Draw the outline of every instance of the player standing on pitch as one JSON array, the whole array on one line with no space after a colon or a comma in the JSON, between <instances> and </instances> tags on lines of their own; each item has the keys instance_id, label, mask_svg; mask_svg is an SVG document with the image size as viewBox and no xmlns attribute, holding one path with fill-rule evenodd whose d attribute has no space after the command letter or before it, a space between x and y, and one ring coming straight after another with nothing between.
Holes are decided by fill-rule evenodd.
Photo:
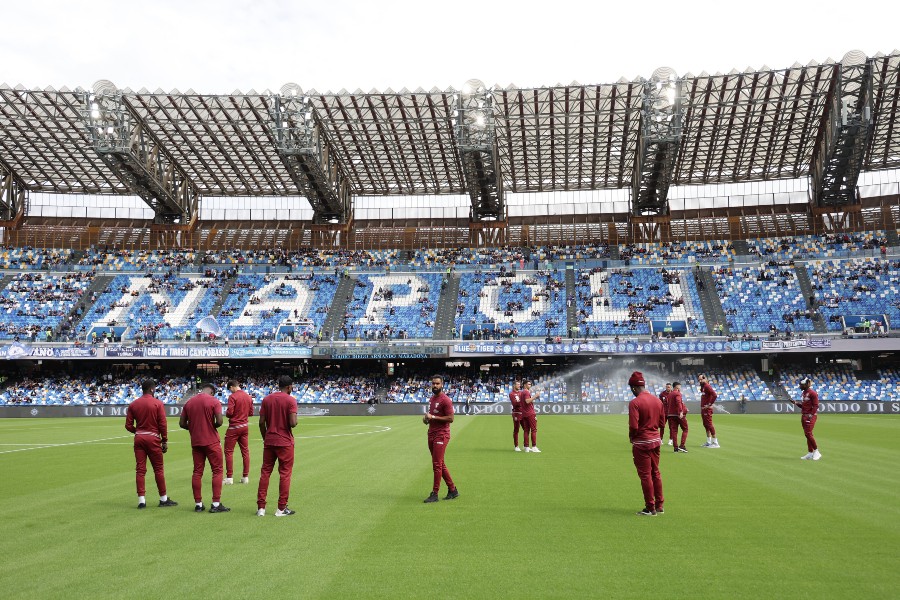
<instances>
[{"instance_id":1,"label":"player standing on pitch","mask_svg":"<svg viewBox=\"0 0 900 600\"><path fill-rule=\"evenodd\" d=\"M521 381L515 380L513 386L513 390L509 393L509 398L511 406L511 410L514 426L513 438L514 442L514 448L516 452L521 452L521 449L518 444L519 432L521 426L522 410L522 405L519 397L520 393Z\"/></svg>"},{"instance_id":2,"label":"player standing on pitch","mask_svg":"<svg viewBox=\"0 0 900 600\"><path fill-rule=\"evenodd\" d=\"M134 434L134 451L136 463L136 483L138 499L138 509L146 509L145 488L146 464L148 457L153 468L160 499L159 507L177 506L177 502L168 498L164 473L164 464L163 455L168 451L167 436L167 425L163 403L153 396L156 385L155 380L149 379L142 382L142 395L131 403L126 410L125 429Z\"/></svg>"},{"instance_id":3,"label":"player standing on pitch","mask_svg":"<svg viewBox=\"0 0 900 600\"><path fill-rule=\"evenodd\" d=\"M707 442L701 447L716 448L720 447L717 439L712 417L714 409L714 404L717 398L717 394L710 385L705 374L700 374L698 380L700 385L701 401L701 414L703 425L705 429L707 437Z\"/></svg>"},{"instance_id":4,"label":"player standing on pitch","mask_svg":"<svg viewBox=\"0 0 900 600\"><path fill-rule=\"evenodd\" d=\"M674 451L684 453L688 452L685 446L688 433L688 425L686 417L687 409L684 404L679 382L674 382L672 391L668 396L666 413L669 426L670 436L670 443L675 445ZM680 446L678 443L678 429L680 425L682 432Z\"/></svg>"},{"instance_id":5,"label":"player standing on pitch","mask_svg":"<svg viewBox=\"0 0 900 600\"><path fill-rule=\"evenodd\" d=\"M813 430L815 426L819 404L819 400L817 392L811 388L811 378L805 377L798 383L802 391L801 403L791 400L792 404L801 408L801 422L807 442L808 449L808 453L800 458L804 460L819 460L822 456L819 451L813 434Z\"/></svg>"},{"instance_id":6,"label":"player standing on pitch","mask_svg":"<svg viewBox=\"0 0 900 600\"><path fill-rule=\"evenodd\" d=\"M220 503L223 480L223 453L217 429L223 424L221 403L215 396L215 386L210 383L204 383L199 386L199 393L188 400L183 407L178 426L190 432L194 468L192 478L192 488L195 501L195 512L203 512L205 508L202 501L202 479L206 462L209 462L212 473L212 504L208 512L213 513L229 512L229 508Z\"/></svg>"},{"instance_id":7,"label":"player standing on pitch","mask_svg":"<svg viewBox=\"0 0 900 600\"><path fill-rule=\"evenodd\" d=\"M450 440L450 425L454 420L454 412L452 401L443 391L443 378L435 375L432 379L432 391L433 395L430 399L428 410L423 417L423 423L429 425L427 438L429 450L432 458L433 474L433 488L431 493L423 502L428 503L437 502L441 479L445 481L448 488L448 492L444 499L449 500L457 498L459 494L445 463L445 452Z\"/></svg>"},{"instance_id":8,"label":"player standing on pitch","mask_svg":"<svg viewBox=\"0 0 900 600\"><path fill-rule=\"evenodd\" d=\"M665 414L658 399L645 388L646 384L643 374L635 370L627 382L635 398L630 401L628 409L629 419L629 439L632 445L633 460L639 476L646 506L635 514L642 516L654 516L664 513L664 505L663 488L659 469L660 447L662 443L660 434L665 418Z\"/></svg>"},{"instance_id":9,"label":"player standing on pitch","mask_svg":"<svg viewBox=\"0 0 900 600\"><path fill-rule=\"evenodd\" d=\"M233 457L235 444L239 445L242 457L243 467L240 483L245 484L249 482L250 457L248 440L249 436L248 418L254 414L253 402L250 396L240 388L239 383L235 380L230 380L227 385L228 389L231 393L225 415L229 420L229 426L226 432L224 447L226 473L224 484L233 485Z\"/></svg>"},{"instance_id":10,"label":"player standing on pitch","mask_svg":"<svg viewBox=\"0 0 900 600\"><path fill-rule=\"evenodd\" d=\"M659 398L661 402L664 413L667 411L668 403L668 398L669 398L673 388L671 383L665 383L665 389L659 394ZM665 439L665 433L664 428L660 430L660 435L661 439ZM672 437L669 438L668 445L673 445ZM671 427L670 432L671 434Z\"/></svg>"},{"instance_id":11,"label":"player standing on pitch","mask_svg":"<svg viewBox=\"0 0 900 600\"><path fill-rule=\"evenodd\" d=\"M531 391L532 381L525 381L524 385L524 389L520 391L519 396L522 408L522 416L521 420L524 431L524 440L525 452L534 452L539 453L542 451L536 446L537 429L536 412L533 402L540 397L540 392L536 392L532 397ZM529 448L529 435L531 445Z\"/></svg>"},{"instance_id":12,"label":"player standing on pitch","mask_svg":"<svg viewBox=\"0 0 900 600\"><path fill-rule=\"evenodd\" d=\"M268 395L263 399L259 416L259 427L264 446L257 501L257 516L265 516L266 498L271 474L277 458L279 475L279 490L278 507L275 513L276 517L290 516L296 512L287 507L289 496L295 448L294 439L292 430L297 426L297 401L291 394L293 387L293 379L287 375L281 375L277 382L279 391Z\"/></svg>"}]
</instances>

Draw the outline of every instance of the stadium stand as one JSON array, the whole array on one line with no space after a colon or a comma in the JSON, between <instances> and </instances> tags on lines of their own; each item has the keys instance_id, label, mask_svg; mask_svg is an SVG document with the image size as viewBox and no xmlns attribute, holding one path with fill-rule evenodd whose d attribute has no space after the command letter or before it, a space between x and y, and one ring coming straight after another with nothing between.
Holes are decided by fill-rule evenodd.
<instances>
[{"instance_id":1,"label":"stadium stand","mask_svg":"<svg viewBox=\"0 0 900 600\"><path fill-rule=\"evenodd\" d=\"M4 317L3 322L0 326L0 339L27 339L46 341L53 341L53 334L61 322L66 319L93 279L93 273L73 273L62 275L55 275L26 272L14 275L9 284L0 291L0 308Z\"/></svg>"},{"instance_id":2,"label":"stadium stand","mask_svg":"<svg viewBox=\"0 0 900 600\"><path fill-rule=\"evenodd\" d=\"M775 397L770 389L757 373L749 365L727 369L718 369L705 371L712 386L719 395L719 401L739 401L743 398L748 401L774 401ZM627 385L627 379L620 376L610 378L596 375L585 375L582 387L582 400L588 401L628 400L632 395ZM657 393L663 389L666 383L677 381L681 383L682 394L685 401L699 402L699 386L696 379L702 371L688 369L679 373L663 375L649 371L645 372L648 388Z\"/></svg>"},{"instance_id":3,"label":"stadium stand","mask_svg":"<svg viewBox=\"0 0 900 600\"><path fill-rule=\"evenodd\" d=\"M706 332L705 318L699 308L699 299L694 280L686 271L666 269L617 269L609 271L592 269L579 271L576 305L580 333L589 337L622 335L650 335L650 320L676 320L694 324L693 329Z\"/></svg>"},{"instance_id":4,"label":"stadium stand","mask_svg":"<svg viewBox=\"0 0 900 600\"><path fill-rule=\"evenodd\" d=\"M21 248L6 246L0 249L0 268L7 269L49 269L65 265L71 258L73 250L69 249L52 249L25 247Z\"/></svg>"},{"instance_id":5,"label":"stadium stand","mask_svg":"<svg viewBox=\"0 0 900 600\"><path fill-rule=\"evenodd\" d=\"M657 265L669 263L726 262L733 258L734 252L730 242L722 240L715 240L711 241L646 243L620 245L619 250L620 259L629 260L631 265Z\"/></svg>"},{"instance_id":6,"label":"stadium stand","mask_svg":"<svg viewBox=\"0 0 900 600\"><path fill-rule=\"evenodd\" d=\"M313 334L322 327L337 289L337 279L332 275L288 275L278 276L255 274L242 274L237 277L217 318L226 336L233 340L242 339L275 339L279 325L312 321Z\"/></svg>"},{"instance_id":7,"label":"stadium stand","mask_svg":"<svg viewBox=\"0 0 900 600\"><path fill-rule=\"evenodd\" d=\"M136 271L166 269L178 269L193 264L195 257L195 252L190 249L152 250L129 250L104 248L103 250L92 248L77 263L82 266L88 266L100 270L123 271Z\"/></svg>"},{"instance_id":8,"label":"stadium stand","mask_svg":"<svg viewBox=\"0 0 900 600\"><path fill-rule=\"evenodd\" d=\"M128 404L142 394L139 380L109 375L97 376L64 376L24 378L6 387L0 394L0 404L7 405L23 404L38 405L51 405ZM160 381L155 396L168 405L183 401L192 385L193 377L176 377Z\"/></svg>"},{"instance_id":9,"label":"stadium stand","mask_svg":"<svg viewBox=\"0 0 900 600\"><path fill-rule=\"evenodd\" d=\"M878 370L876 376L871 378L859 378L854 370L847 364L832 364L820 366L811 370L803 370L793 366L788 366L782 369L780 375L783 386L794 401L801 400L801 391L797 383L802 378L808 376L813 379L813 387L819 393L820 401L827 402L848 401L852 402L889 401L900 401L900 369L888 369Z\"/></svg>"},{"instance_id":10,"label":"stadium stand","mask_svg":"<svg viewBox=\"0 0 900 600\"><path fill-rule=\"evenodd\" d=\"M411 264L417 267L429 267L475 265L488 267L503 264L518 263L525 260L525 254L522 249L506 247L502 248L466 248L444 249L426 249L418 250L414 253Z\"/></svg>"},{"instance_id":11,"label":"stadium stand","mask_svg":"<svg viewBox=\"0 0 900 600\"><path fill-rule=\"evenodd\" d=\"M343 323L338 333L345 339L381 339L432 338L438 303L441 292L442 276L436 273L358 275L352 297L347 307Z\"/></svg>"},{"instance_id":12,"label":"stadium stand","mask_svg":"<svg viewBox=\"0 0 900 600\"><path fill-rule=\"evenodd\" d=\"M88 336L93 327L125 327L129 329L128 337L146 340L173 339L193 335L196 322L208 315L216 299L216 290L212 279L195 277L178 277L172 274L147 276L118 275L96 299L82 321L79 333Z\"/></svg>"},{"instance_id":13,"label":"stadium stand","mask_svg":"<svg viewBox=\"0 0 900 600\"><path fill-rule=\"evenodd\" d=\"M743 333L772 331L773 326L779 331L810 332L814 329L806 302L801 291L792 267L763 265L728 268L722 267L713 270L718 295L728 320L729 329L735 333Z\"/></svg>"},{"instance_id":14,"label":"stadium stand","mask_svg":"<svg viewBox=\"0 0 900 600\"><path fill-rule=\"evenodd\" d=\"M397 250L370 251L366 250L321 250L309 249L288 251L280 248L258 250L235 250L207 251L203 256L201 262L206 265L267 265L304 268L313 267L367 267L371 268L391 266L399 262Z\"/></svg>"},{"instance_id":15,"label":"stadium stand","mask_svg":"<svg viewBox=\"0 0 900 600\"><path fill-rule=\"evenodd\" d=\"M564 281L560 273L540 271L536 273L495 273L468 272L460 274L460 295L457 307L456 327L459 331L464 327L487 326L496 336L505 337L566 335L566 306Z\"/></svg>"},{"instance_id":16,"label":"stadium stand","mask_svg":"<svg viewBox=\"0 0 900 600\"><path fill-rule=\"evenodd\" d=\"M563 376L576 370L562 368L544 369L536 373L499 373L476 376L456 371L445 374L445 390L454 402L463 403L468 399L481 403L506 402L515 378L531 377L535 384L533 390L541 392L540 403L556 403L580 397L583 402L629 401L633 396L626 385L628 373L618 368L611 372L598 365L570 378ZM294 393L300 403L361 403L374 402L425 403L431 395L431 373L421 372L389 378L377 373L353 374L321 373L298 377ZM48 377L24 377L9 382L0 394L0 405L28 404L43 405L126 404L140 395L139 380L117 375L55 375ZM796 383L804 376L811 376L823 402L900 401L900 368L885 368L869 373L858 372L843 364L820 366L810 369L788 364L780 370L780 383L793 400L800 400L800 390ZM687 368L675 373L661 374L649 369L644 371L650 390L658 394L667 382L680 381L685 402L699 402L698 374L705 373L721 401L776 401L772 389L753 368L747 365L702 370ZM195 377L176 377L162 381L156 395L167 404L183 402L194 390ZM243 388L257 402L273 391L274 371L264 370L238 377ZM218 397L223 403L227 402L226 377L212 378L219 388ZM581 381L580 389L568 390L568 382Z\"/></svg>"},{"instance_id":17,"label":"stadium stand","mask_svg":"<svg viewBox=\"0 0 900 600\"><path fill-rule=\"evenodd\" d=\"M900 323L900 261L893 262L887 259L873 258L855 258L843 260L812 261L806 265L819 307L830 331L841 331L842 325L841 317L848 315L887 315L890 326L895 327Z\"/></svg>"},{"instance_id":18,"label":"stadium stand","mask_svg":"<svg viewBox=\"0 0 900 600\"><path fill-rule=\"evenodd\" d=\"M786 238L762 238L747 241L750 251L764 259L777 261L797 259L843 257L849 256L850 252L867 250L880 252L882 248L886 248L887 240L885 232L880 230L858 234L829 234L822 236L801 236Z\"/></svg>"}]
</instances>

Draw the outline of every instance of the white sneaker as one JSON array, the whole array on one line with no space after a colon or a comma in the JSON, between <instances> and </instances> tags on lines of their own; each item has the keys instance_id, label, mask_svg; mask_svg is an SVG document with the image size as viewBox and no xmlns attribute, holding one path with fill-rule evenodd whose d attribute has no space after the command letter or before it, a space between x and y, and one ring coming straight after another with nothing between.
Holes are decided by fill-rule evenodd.
<instances>
[{"instance_id":1,"label":"white sneaker","mask_svg":"<svg viewBox=\"0 0 900 600\"><path fill-rule=\"evenodd\" d=\"M256 516L263 517L264 517L266 513L265 509L261 508L257 510Z\"/></svg>"},{"instance_id":2,"label":"white sneaker","mask_svg":"<svg viewBox=\"0 0 900 600\"><path fill-rule=\"evenodd\" d=\"M247 477L242 477L240 481L241 484L248 484L249 482L249 478Z\"/></svg>"},{"instance_id":3,"label":"white sneaker","mask_svg":"<svg viewBox=\"0 0 900 600\"><path fill-rule=\"evenodd\" d=\"M667 443L668 446L672 446L673 444L672 440L670 438L669 441Z\"/></svg>"},{"instance_id":4,"label":"white sneaker","mask_svg":"<svg viewBox=\"0 0 900 600\"><path fill-rule=\"evenodd\" d=\"M711 448L720 448L720 445L716 442L713 443L708 446Z\"/></svg>"},{"instance_id":5,"label":"white sneaker","mask_svg":"<svg viewBox=\"0 0 900 600\"><path fill-rule=\"evenodd\" d=\"M533 450L529 447L525 447L524 450L526 452L530 452Z\"/></svg>"},{"instance_id":6,"label":"white sneaker","mask_svg":"<svg viewBox=\"0 0 900 600\"><path fill-rule=\"evenodd\" d=\"M224 478L223 483L223 484L227 485L231 485L234 483L233 478Z\"/></svg>"},{"instance_id":7,"label":"white sneaker","mask_svg":"<svg viewBox=\"0 0 900 600\"><path fill-rule=\"evenodd\" d=\"M536 447L532 447L531 452L538 453L542 452L541 451L538 447L534 446Z\"/></svg>"},{"instance_id":8,"label":"white sneaker","mask_svg":"<svg viewBox=\"0 0 900 600\"><path fill-rule=\"evenodd\" d=\"M814 454L810 452L805 455L801 457L801 460L808 460L812 459L813 455Z\"/></svg>"},{"instance_id":9,"label":"white sneaker","mask_svg":"<svg viewBox=\"0 0 900 600\"><path fill-rule=\"evenodd\" d=\"M287 507L286 506L283 510L277 509L275 513L276 518L277 517L281 517L293 515L295 514L295 511Z\"/></svg>"},{"instance_id":10,"label":"white sneaker","mask_svg":"<svg viewBox=\"0 0 900 600\"><path fill-rule=\"evenodd\" d=\"M517 452L521 452L522 451L520 447L516 446L514 450Z\"/></svg>"},{"instance_id":11,"label":"white sneaker","mask_svg":"<svg viewBox=\"0 0 900 600\"><path fill-rule=\"evenodd\" d=\"M816 448L811 457L812 460L819 460L822 456Z\"/></svg>"}]
</instances>

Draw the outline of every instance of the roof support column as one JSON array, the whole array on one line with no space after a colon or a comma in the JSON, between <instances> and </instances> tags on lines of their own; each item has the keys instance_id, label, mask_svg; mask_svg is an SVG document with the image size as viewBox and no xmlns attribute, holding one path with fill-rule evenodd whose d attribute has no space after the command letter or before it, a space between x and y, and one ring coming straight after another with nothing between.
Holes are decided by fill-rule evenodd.
<instances>
[{"instance_id":1,"label":"roof support column","mask_svg":"<svg viewBox=\"0 0 900 600\"><path fill-rule=\"evenodd\" d=\"M669 214L667 195L672 180L681 140L682 128L682 82L672 69L663 67L656 70L650 79L643 81L643 96L640 130L632 178L632 205L631 216L636 217L663 217ZM643 237L658 239L660 231L658 220L636 219L632 224L637 228L648 228Z\"/></svg>"},{"instance_id":2,"label":"roof support column","mask_svg":"<svg viewBox=\"0 0 900 600\"><path fill-rule=\"evenodd\" d=\"M154 224L186 224L195 220L198 212L199 194L195 185L170 157L161 144L147 129L128 104L123 94L110 82L102 80L95 83L93 92L84 92L82 118L92 142L93 148L101 159L131 191L142 198L155 212Z\"/></svg>"},{"instance_id":3,"label":"roof support column","mask_svg":"<svg viewBox=\"0 0 900 600\"><path fill-rule=\"evenodd\" d=\"M313 223L317 225L332 224L349 224L352 220L352 202L349 182L338 162L323 132L323 128L317 117L311 98L302 94L302 90L295 84L286 84L279 95L272 96L269 127L274 138L278 154L300 192L308 199L314 212Z\"/></svg>"},{"instance_id":4,"label":"roof support column","mask_svg":"<svg viewBox=\"0 0 900 600\"><path fill-rule=\"evenodd\" d=\"M498 222L506 222L507 217L496 141L493 105L493 95L480 80L474 79L466 82L461 92L456 95L455 126L456 143L463 169L466 186L471 202L470 223Z\"/></svg>"},{"instance_id":5,"label":"roof support column","mask_svg":"<svg viewBox=\"0 0 900 600\"><path fill-rule=\"evenodd\" d=\"M872 113L872 101L873 59L868 59L861 51L851 51L846 54L839 65L835 66L834 80L826 104L810 170L811 199L816 207L845 207L859 203L856 187L867 147L874 129Z\"/></svg>"}]
</instances>

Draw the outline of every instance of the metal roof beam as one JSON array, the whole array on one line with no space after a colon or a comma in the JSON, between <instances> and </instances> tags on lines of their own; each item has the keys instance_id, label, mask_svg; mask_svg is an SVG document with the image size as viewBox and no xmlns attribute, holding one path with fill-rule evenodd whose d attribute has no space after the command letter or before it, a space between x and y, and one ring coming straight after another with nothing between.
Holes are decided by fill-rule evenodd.
<instances>
[{"instance_id":1,"label":"metal roof beam","mask_svg":"<svg viewBox=\"0 0 900 600\"><path fill-rule=\"evenodd\" d=\"M641 124L632 180L632 216L667 216L669 210L667 199L668 190L674 176L676 163L681 145L683 112L682 105L682 82L671 69L661 68L654 73L650 80L644 82Z\"/></svg>"},{"instance_id":2,"label":"metal roof beam","mask_svg":"<svg viewBox=\"0 0 900 600\"><path fill-rule=\"evenodd\" d=\"M199 196L196 186L175 163L157 139L149 131L134 109L126 101L123 94L108 82L102 81L94 85L94 92L84 92L82 99L82 120L87 130L94 150L101 159L119 179L135 194L142 198L154 211L154 222L161 224L170 223L187 223L193 221L197 215Z\"/></svg>"},{"instance_id":3,"label":"metal roof beam","mask_svg":"<svg viewBox=\"0 0 900 600\"><path fill-rule=\"evenodd\" d=\"M0 220L5 221L11 221L24 212L26 207L26 187L23 181L10 169L0 159Z\"/></svg>"},{"instance_id":4,"label":"metal roof beam","mask_svg":"<svg viewBox=\"0 0 900 600\"><path fill-rule=\"evenodd\" d=\"M832 87L823 113L821 127L810 170L810 179L812 198L816 206L844 206L858 203L856 186L874 128L872 105L873 59L867 59L863 53L853 50L846 54L841 64L835 66Z\"/></svg>"},{"instance_id":5,"label":"metal roof beam","mask_svg":"<svg viewBox=\"0 0 900 600\"><path fill-rule=\"evenodd\" d=\"M296 84L288 84L282 87L281 94L272 96L269 126L275 141L276 149L291 178L310 203L313 210L313 224L345 224L352 220L352 204L350 192L350 182L337 160L336 154L327 140L310 97L302 94Z\"/></svg>"},{"instance_id":6,"label":"metal roof beam","mask_svg":"<svg viewBox=\"0 0 900 600\"><path fill-rule=\"evenodd\" d=\"M463 169L466 186L471 202L470 221L475 222L506 222L506 212L496 135L493 101L493 94L479 80L470 80L464 85L464 89L456 96L456 143Z\"/></svg>"}]
</instances>

